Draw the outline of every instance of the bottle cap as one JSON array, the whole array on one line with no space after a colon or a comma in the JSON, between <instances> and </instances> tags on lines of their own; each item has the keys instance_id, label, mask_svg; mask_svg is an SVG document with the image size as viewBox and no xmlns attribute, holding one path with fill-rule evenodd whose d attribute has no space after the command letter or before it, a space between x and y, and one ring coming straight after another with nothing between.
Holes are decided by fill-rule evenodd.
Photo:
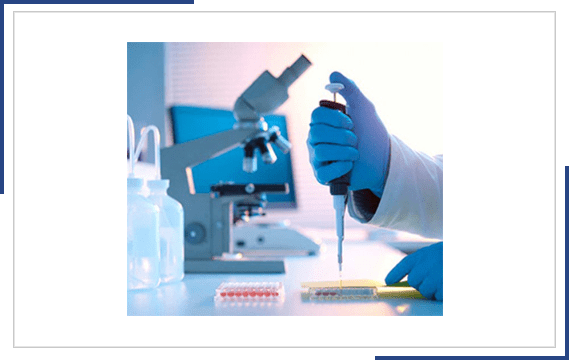
<instances>
[{"instance_id":1,"label":"bottle cap","mask_svg":"<svg viewBox=\"0 0 569 360\"><path fill-rule=\"evenodd\" d=\"M162 179L158 180L149 180L147 181L147 185L150 190L167 190L169 187L169 179Z\"/></svg>"},{"instance_id":2,"label":"bottle cap","mask_svg":"<svg viewBox=\"0 0 569 360\"><path fill-rule=\"evenodd\" d=\"M140 189L142 188L144 184L144 180L141 178L127 178L127 188L130 189Z\"/></svg>"}]
</instances>

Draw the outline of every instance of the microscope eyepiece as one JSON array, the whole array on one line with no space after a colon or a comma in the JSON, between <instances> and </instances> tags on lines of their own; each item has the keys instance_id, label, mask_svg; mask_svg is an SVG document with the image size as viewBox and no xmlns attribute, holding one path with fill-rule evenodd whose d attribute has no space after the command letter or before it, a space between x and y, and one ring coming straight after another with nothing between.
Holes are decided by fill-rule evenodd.
<instances>
[{"instance_id":1,"label":"microscope eyepiece","mask_svg":"<svg viewBox=\"0 0 569 360\"><path fill-rule=\"evenodd\" d=\"M288 88L291 84L295 81L312 65L310 61L302 54L293 64L282 73L278 79L284 86Z\"/></svg>"}]
</instances>

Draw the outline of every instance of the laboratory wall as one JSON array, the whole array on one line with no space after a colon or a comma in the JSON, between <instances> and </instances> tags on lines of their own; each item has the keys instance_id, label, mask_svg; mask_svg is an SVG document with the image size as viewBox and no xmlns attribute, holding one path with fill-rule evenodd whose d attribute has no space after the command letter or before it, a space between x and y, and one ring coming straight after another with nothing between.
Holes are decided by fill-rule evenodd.
<instances>
[{"instance_id":1,"label":"laboratory wall","mask_svg":"<svg viewBox=\"0 0 569 360\"><path fill-rule=\"evenodd\" d=\"M127 113L132 117L135 128L137 142L139 141L141 131L145 126L154 125L159 129L161 134L164 134L165 112L165 82L164 78L165 60L164 43L142 42L128 42L127 47ZM141 160L151 162L155 161L153 151L143 151L141 155ZM153 140L152 137L146 147L153 150ZM164 146L164 142L161 138L161 145Z\"/></svg>"},{"instance_id":2,"label":"laboratory wall","mask_svg":"<svg viewBox=\"0 0 569 360\"><path fill-rule=\"evenodd\" d=\"M238 96L266 69L277 77L303 53L313 64L289 89L289 100L275 112L287 116L290 140L293 146L292 157L298 206L297 210L271 210L266 219L277 220L290 220L292 225L314 228L333 228L334 220L331 197L328 188L318 183L315 179L309 162L306 141L310 123L311 113L321 99L331 99L331 95L323 88L329 81L329 74L337 69L356 82L367 97L371 99L389 132L398 136L415 149L430 154L439 154L443 152L442 104L442 45L435 43L165 43L166 68L165 99L166 108L182 104L227 109L231 109ZM349 218L346 224L347 228L367 229L372 228ZM166 139L168 145L172 141L170 135Z\"/></svg>"}]
</instances>

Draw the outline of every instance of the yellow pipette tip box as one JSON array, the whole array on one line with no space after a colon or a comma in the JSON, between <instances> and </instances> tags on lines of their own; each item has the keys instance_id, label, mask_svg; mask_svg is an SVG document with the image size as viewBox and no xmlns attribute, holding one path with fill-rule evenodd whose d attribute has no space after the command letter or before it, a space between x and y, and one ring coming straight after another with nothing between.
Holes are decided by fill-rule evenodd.
<instances>
[{"instance_id":1,"label":"yellow pipette tip box","mask_svg":"<svg viewBox=\"0 0 569 360\"><path fill-rule=\"evenodd\" d=\"M402 282L390 285L373 280L361 279L355 280L343 280L340 288L340 281L329 281L307 282L301 283L301 287L306 289L306 291L301 292L302 300L321 301L354 300L376 301L388 298L423 299L425 298L415 289L409 286L408 282Z\"/></svg>"}]
</instances>

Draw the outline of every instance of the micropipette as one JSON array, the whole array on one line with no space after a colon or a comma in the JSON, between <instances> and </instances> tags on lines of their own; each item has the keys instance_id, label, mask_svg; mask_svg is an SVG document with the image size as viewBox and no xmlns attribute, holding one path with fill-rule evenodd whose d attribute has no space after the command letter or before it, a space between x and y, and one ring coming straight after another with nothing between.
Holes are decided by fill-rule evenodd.
<instances>
[{"instance_id":1,"label":"micropipette","mask_svg":"<svg viewBox=\"0 0 569 360\"><path fill-rule=\"evenodd\" d=\"M350 184L350 172L349 172L331 181L330 182L330 192L333 197L333 205L335 212L336 234L338 238L338 260L339 268L340 288L342 288L342 274L343 252L344 228L344 218L348 191L348 187ZM331 83L325 86L325 89L333 93L334 101L322 100L320 102L320 106L326 107L332 109L338 110L347 115L346 106L340 103L336 102L336 93L344 88L343 84L339 83Z\"/></svg>"}]
</instances>

